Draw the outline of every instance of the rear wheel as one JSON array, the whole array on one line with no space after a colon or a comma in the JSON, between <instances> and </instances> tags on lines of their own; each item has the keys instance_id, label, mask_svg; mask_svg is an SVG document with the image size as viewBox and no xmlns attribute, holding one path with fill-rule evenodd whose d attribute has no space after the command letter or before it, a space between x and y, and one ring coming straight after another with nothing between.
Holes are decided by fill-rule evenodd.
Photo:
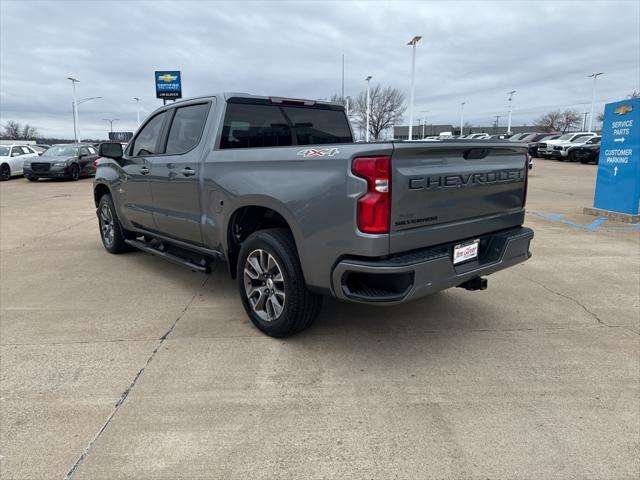
<instances>
[{"instance_id":1,"label":"rear wheel","mask_svg":"<svg viewBox=\"0 0 640 480\"><path fill-rule=\"evenodd\" d=\"M254 232L243 242L238 259L238 280L241 299L246 312L254 325L267 335L274 337L285 337L308 328L318 315L322 301L322 297L308 290L305 283L295 244L290 232L284 229L275 228Z\"/></svg>"},{"instance_id":2,"label":"rear wheel","mask_svg":"<svg viewBox=\"0 0 640 480\"><path fill-rule=\"evenodd\" d=\"M114 254L123 253L132 249L125 241L125 232L121 225L117 216L111 196L105 193L100 199L98 207L98 216L102 243L106 250Z\"/></svg>"},{"instance_id":3,"label":"rear wheel","mask_svg":"<svg viewBox=\"0 0 640 480\"><path fill-rule=\"evenodd\" d=\"M74 164L71 165L70 170L70 176L71 180L75 181L79 180L80 176L80 170L78 165L74 163Z\"/></svg>"},{"instance_id":4,"label":"rear wheel","mask_svg":"<svg viewBox=\"0 0 640 480\"><path fill-rule=\"evenodd\" d=\"M10 179L11 177L11 172L10 167L8 164L4 163L4 164L0 165L0 181L5 181Z\"/></svg>"}]
</instances>

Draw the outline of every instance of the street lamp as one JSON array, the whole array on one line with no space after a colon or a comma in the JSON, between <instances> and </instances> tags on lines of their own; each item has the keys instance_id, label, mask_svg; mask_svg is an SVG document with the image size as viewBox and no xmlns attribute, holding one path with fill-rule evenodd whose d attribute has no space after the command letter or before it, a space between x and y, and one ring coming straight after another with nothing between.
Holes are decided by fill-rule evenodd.
<instances>
[{"instance_id":1,"label":"street lamp","mask_svg":"<svg viewBox=\"0 0 640 480\"><path fill-rule=\"evenodd\" d=\"M137 97L133 97L133 98L136 102L137 108L137 125L139 128L140 124L140 103L141 99Z\"/></svg>"},{"instance_id":2,"label":"street lamp","mask_svg":"<svg viewBox=\"0 0 640 480\"><path fill-rule=\"evenodd\" d=\"M463 135L464 115L464 107L466 103L467 102L461 102L461 107L460 126L460 137L464 136Z\"/></svg>"},{"instance_id":3,"label":"street lamp","mask_svg":"<svg viewBox=\"0 0 640 480\"><path fill-rule=\"evenodd\" d=\"M74 126L76 126L77 133L78 139L77 141L81 139L80 127L79 120L79 105L80 105L89 101L97 99L101 99L103 97L87 97L89 98L84 98L76 101L76 104L74 108L75 111Z\"/></svg>"},{"instance_id":4,"label":"street lamp","mask_svg":"<svg viewBox=\"0 0 640 480\"><path fill-rule=\"evenodd\" d=\"M78 79L71 77L66 78L71 81L73 86L73 110L74 132L74 139L77 144L78 140L78 129L79 131L78 124L77 108L76 93L76 85L79 81Z\"/></svg>"},{"instance_id":5,"label":"street lamp","mask_svg":"<svg viewBox=\"0 0 640 480\"><path fill-rule=\"evenodd\" d=\"M103 120L109 123L110 125L110 132L108 133L112 133L113 131L113 122L121 120L119 118L115 118L111 119L104 118Z\"/></svg>"},{"instance_id":6,"label":"street lamp","mask_svg":"<svg viewBox=\"0 0 640 480\"><path fill-rule=\"evenodd\" d=\"M412 46L412 57L411 80L410 102L409 107L409 128L408 139L412 141L413 112L414 95L415 77L415 57L416 45L418 41L423 37L419 36L415 36L406 44Z\"/></svg>"},{"instance_id":7,"label":"street lamp","mask_svg":"<svg viewBox=\"0 0 640 480\"><path fill-rule=\"evenodd\" d=\"M589 130L587 131L591 132L592 130L592 123L594 110L595 96L596 80L598 76L603 75L603 72L598 72L587 76L588 78L591 77L593 78L592 93L591 109L589 119Z\"/></svg>"},{"instance_id":8,"label":"street lamp","mask_svg":"<svg viewBox=\"0 0 640 480\"><path fill-rule=\"evenodd\" d=\"M366 116L366 142L369 142L369 135L370 113L370 81L372 77L373 76L368 76L364 79L367 83L367 95Z\"/></svg>"},{"instance_id":9,"label":"street lamp","mask_svg":"<svg viewBox=\"0 0 640 480\"><path fill-rule=\"evenodd\" d=\"M426 138L425 137L425 131L427 118L427 115L425 115L424 121L422 125L421 136L422 139ZM430 113L430 111L428 110L422 110L419 112L424 113Z\"/></svg>"},{"instance_id":10,"label":"street lamp","mask_svg":"<svg viewBox=\"0 0 640 480\"><path fill-rule=\"evenodd\" d=\"M512 109L512 101L513 95L517 92L514 90L509 92L508 91L509 97L508 99L509 103L508 119L507 134L510 135L511 133L511 129Z\"/></svg>"}]
</instances>

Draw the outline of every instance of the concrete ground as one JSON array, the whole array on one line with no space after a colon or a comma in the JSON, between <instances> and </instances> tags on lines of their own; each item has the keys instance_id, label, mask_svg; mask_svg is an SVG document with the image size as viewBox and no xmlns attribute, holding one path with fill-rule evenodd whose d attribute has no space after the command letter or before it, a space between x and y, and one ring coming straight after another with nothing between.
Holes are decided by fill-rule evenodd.
<instances>
[{"instance_id":1,"label":"concrete ground","mask_svg":"<svg viewBox=\"0 0 640 480\"><path fill-rule=\"evenodd\" d=\"M581 215L582 207L591 205L596 166L539 160L531 174L527 224L536 231L531 261L491 276L487 292L470 292L454 289L396 308L370 308L327 300L317 323L309 330L285 341L268 338L253 328L244 314L234 285L222 269L206 277L139 252L116 256L107 254L100 243L89 178L78 182L12 180L0 184L1 311L0 346L1 479L176 479L374 478L379 479L637 479L640 475L640 230Z\"/></svg>"}]
</instances>

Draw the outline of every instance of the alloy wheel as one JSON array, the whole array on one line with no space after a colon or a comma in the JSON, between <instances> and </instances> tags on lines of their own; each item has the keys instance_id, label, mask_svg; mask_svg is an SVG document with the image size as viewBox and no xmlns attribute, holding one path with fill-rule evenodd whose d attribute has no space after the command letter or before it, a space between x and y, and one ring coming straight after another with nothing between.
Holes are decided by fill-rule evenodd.
<instances>
[{"instance_id":1,"label":"alloy wheel","mask_svg":"<svg viewBox=\"0 0 640 480\"><path fill-rule=\"evenodd\" d=\"M115 232L114 223L114 218L110 208L107 204L103 204L100 210L100 224L101 232L103 240L108 247L110 247L113 245Z\"/></svg>"},{"instance_id":2,"label":"alloy wheel","mask_svg":"<svg viewBox=\"0 0 640 480\"><path fill-rule=\"evenodd\" d=\"M10 172L10 168L9 166L5 164L0 167L0 179L3 180L9 180L11 175Z\"/></svg>"},{"instance_id":3,"label":"alloy wheel","mask_svg":"<svg viewBox=\"0 0 640 480\"><path fill-rule=\"evenodd\" d=\"M244 275L245 293L253 311L264 321L271 322L278 319L284 310L285 302L285 283L281 267L273 256L267 251L260 249L256 249L247 256L244 268Z\"/></svg>"}]
</instances>

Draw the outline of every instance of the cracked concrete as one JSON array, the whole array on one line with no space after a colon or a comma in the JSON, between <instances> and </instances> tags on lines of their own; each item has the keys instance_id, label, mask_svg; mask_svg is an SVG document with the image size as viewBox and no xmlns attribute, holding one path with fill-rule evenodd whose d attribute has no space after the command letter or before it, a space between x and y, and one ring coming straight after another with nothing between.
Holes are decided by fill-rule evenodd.
<instances>
[{"instance_id":1,"label":"cracked concrete","mask_svg":"<svg viewBox=\"0 0 640 480\"><path fill-rule=\"evenodd\" d=\"M287 341L265 338L250 325L241 307L236 290L223 268L206 277L139 252L115 257L104 252L98 237L89 181L28 183L20 179L0 183L0 451L1 479L234 478L455 478L636 479L640 474L640 290L640 237L634 232L585 232L532 215L526 221L536 232L531 261L490 277L488 291L470 292L454 289L396 308L373 308L327 300L316 326ZM595 167L538 160L530 178L529 210L565 213L587 225L590 219L579 212L591 202Z\"/></svg>"}]
</instances>

